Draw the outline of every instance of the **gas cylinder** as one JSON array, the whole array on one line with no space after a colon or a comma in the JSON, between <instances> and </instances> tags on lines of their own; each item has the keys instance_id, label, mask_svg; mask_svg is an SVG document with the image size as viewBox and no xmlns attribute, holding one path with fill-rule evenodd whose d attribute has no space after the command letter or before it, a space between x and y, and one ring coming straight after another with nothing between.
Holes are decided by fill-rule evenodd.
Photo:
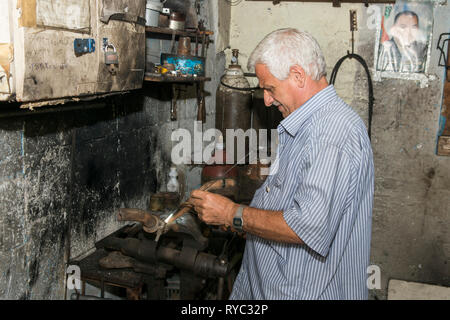
<instances>
[{"instance_id":1,"label":"gas cylinder","mask_svg":"<svg viewBox=\"0 0 450 320\"><path fill-rule=\"evenodd\" d=\"M233 49L231 63L221 78L221 82L217 88L216 97L216 128L221 131L226 145L226 129L232 129L234 130L241 129L245 132L251 128L251 118L252 92L244 89L250 88L250 84L245 77L242 69L238 62L238 58L239 50ZM237 139L234 140L234 159L233 163L244 163L243 159L238 159L237 154ZM246 143L245 153L247 156L249 148Z\"/></svg>"}]
</instances>

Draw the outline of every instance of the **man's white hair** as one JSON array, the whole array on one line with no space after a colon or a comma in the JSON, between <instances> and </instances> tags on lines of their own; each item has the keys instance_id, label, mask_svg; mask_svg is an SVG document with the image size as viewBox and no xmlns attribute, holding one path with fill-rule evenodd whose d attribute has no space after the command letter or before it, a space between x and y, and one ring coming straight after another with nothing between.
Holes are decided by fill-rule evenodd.
<instances>
[{"instance_id":1,"label":"man's white hair","mask_svg":"<svg viewBox=\"0 0 450 320\"><path fill-rule=\"evenodd\" d=\"M298 65L304 69L307 75L316 81L326 75L326 65L324 57L319 45L315 39L308 32L303 32L293 28L286 28L274 31L267 35L257 46L252 53L248 61L248 70L253 70L256 64L262 64L266 65L271 74L280 80L284 80L288 78L291 66Z\"/></svg>"}]
</instances>

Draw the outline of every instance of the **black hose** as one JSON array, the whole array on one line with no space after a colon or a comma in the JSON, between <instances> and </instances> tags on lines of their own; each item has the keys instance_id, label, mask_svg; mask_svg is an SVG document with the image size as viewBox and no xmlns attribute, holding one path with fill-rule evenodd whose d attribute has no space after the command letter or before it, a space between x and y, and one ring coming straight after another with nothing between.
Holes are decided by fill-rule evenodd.
<instances>
[{"instance_id":1,"label":"black hose","mask_svg":"<svg viewBox=\"0 0 450 320\"><path fill-rule=\"evenodd\" d=\"M364 69L366 73L368 80L368 92L369 90L368 97L369 102L368 105L368 133L369 139L371 139L372 121L374 99L373 90L373 86L369 70L367 64L364 59L360 56L356 54L352 53L348 53L347 55L343 57L338 61L334 67L330 77L330 83L334 85L336 79L337 73L340 67L344 60L349 59L355 58L359 62L360 62Z\"/></svg>"}]
</instances>

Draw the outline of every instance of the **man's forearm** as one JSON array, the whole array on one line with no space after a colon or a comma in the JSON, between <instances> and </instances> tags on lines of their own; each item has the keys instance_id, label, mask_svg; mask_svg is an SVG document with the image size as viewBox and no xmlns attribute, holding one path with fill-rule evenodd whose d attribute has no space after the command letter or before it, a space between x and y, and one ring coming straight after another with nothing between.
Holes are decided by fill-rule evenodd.
<instances>
[{"instance_id":1,"label":"man's forearm","mask_svg":"<svg viewBox=\"0 0 450 320\"><path fill-rule=\"evenodd\" d=\"M297 244L303 244L303 242L293 230L288 225L284 219L282 211L273 211L265 210L249 207L245 207L243 211L244 231L258 236L265 239L273 241Z\"/></svg>"},{"instance_id":2,"label":"man's forearm","mask_svg":"<svg viewBox=\"0 0 450 320\"><path fill-rule=\"evenodd\" d=\"M284 219L282 211L273 211L265 210L249 207L245 207L243 211L243 230L247 232L268 240L296 244L303 244L303 242L291 228L287 224ZM239 206L240 205L223 196L200 190L194 190L191 194L190 203L193 204L199 218L206 223L212 225L221 225L232 226L233 218Z\"/></svg>"}]
</instances>

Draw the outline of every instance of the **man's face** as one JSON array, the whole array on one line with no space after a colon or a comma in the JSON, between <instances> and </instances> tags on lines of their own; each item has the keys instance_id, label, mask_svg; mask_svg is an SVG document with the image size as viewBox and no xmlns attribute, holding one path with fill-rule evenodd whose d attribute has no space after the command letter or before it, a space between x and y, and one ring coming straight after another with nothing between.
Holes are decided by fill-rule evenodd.
<instances>
[{"instance_id":1,"label":"man's face","mask_svg":"<svg viewBox=\"0 0 450 320\"><path fill-rule=\"evenodd\" d=\"M419 29L418 21L416 17L411 15L408 15L400 15L392 29L392 34L397 42L402 46L408 46L412 44L416 40L417 40Z\"/></svg>"},{"instance_id":2,"label":"man's face","mask_svg":"<svg viewBox=\"0 0 450 320\"><path fill-rule=\"evenodd\" d=\"M259 81L259 85L264 91L264 101L266 106L269 107L275 105L282 114L283 118L285 118L295 110L300 105L296 105L296 94L298 94L298 88L296 88L290 75L286 80L279 80L271 74L266 65L262 64L256 64L255 69L256 75Z\"/></svg>"}]
</instances>

